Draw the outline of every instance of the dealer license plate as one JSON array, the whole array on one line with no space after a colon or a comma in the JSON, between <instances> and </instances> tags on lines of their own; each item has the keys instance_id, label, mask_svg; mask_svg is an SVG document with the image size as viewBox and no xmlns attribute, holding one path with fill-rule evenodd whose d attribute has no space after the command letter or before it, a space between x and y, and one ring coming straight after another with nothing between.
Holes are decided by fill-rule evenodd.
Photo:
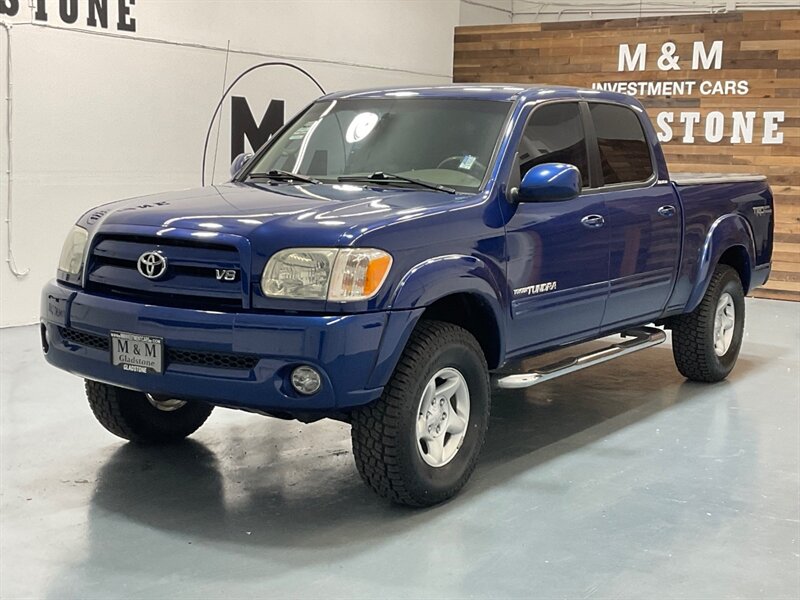
<instances>
[{"instance_id":1,"label":"dealer license plate","mask_svg":"<svg viewBox=\"0 0 800 600\"><path fill-rule=\"evenodd\" d=\"M164 361L164 347L162 338L123 332L110 331L111 361L113 366L117 366L126 371L141 373L162 373Z\"/></svg>"}]
</instances>

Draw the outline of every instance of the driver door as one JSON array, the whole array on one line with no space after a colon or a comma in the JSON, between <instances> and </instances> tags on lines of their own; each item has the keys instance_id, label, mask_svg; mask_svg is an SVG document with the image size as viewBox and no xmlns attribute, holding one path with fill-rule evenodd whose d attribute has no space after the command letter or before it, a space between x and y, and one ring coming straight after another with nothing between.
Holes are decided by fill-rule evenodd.
<instances>
[{"instance_id":1,"label":"driver door","mask_svg":"<svg viewBox=\"0 0 800 600\"><path fill-rule=\"evenodd\" d=\"M548 103L534 107L528 119L518 150L521 178L533 166L544 163L559 162L575 165L581 171L585 191L576 199L558 202L519 202L507 224L507 276L511 289L511 323L507 329L510 354L522 354L595 336L599 331L608 294L609 259L609 236L605 221L607 217L603 195L594 193L590 186L588 151L580 103L576 101Z\"/></svg>"}]
</instances>

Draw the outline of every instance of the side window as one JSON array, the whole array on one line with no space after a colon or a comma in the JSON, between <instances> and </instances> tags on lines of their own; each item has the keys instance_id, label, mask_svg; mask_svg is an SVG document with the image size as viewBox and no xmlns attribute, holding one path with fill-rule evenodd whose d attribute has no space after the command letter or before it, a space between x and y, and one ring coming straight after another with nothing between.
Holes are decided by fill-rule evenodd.
<instances>
[{"instance_id":1,"label":"side window","mask_svg":"<svg viewBox=\"0 0 800 600\"><path fill-rule=\"evenodd\" d=\"M590 102L589 106L597 137L604 184L634 183L648 180L653 174L650 150L640 121L634 111L623 106Z\"/></svg>"},{"instance_id":2,"label":"side window","mask_svg":"<svg viewBox=\"0 0 800 600\"><path fill-rule=\"evenodd\" d=\"M544 105L535 109L527 124L519 145L520 177L524 177L528 170L539 164L553 162L572 164L581 171L584 187L589 187L589 172L585 136L578 103L574 102L565 102Z\"/></svg>"}]
</instances>

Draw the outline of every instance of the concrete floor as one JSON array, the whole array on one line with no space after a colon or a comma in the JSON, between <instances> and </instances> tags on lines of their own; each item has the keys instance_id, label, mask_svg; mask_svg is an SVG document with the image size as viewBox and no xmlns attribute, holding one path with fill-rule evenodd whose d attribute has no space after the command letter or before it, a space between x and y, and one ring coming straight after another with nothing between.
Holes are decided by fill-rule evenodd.
<instances>
[{"instance_id":1,"label":"concrete floor","mask_svg":"<svg viewBox=\"0 0 800 600\"><path fill-rule=\"evenodd\" d=\"M666 344L523 392L497 394L485 451L471 482L455 500L430 510L412 510L386 505L360 482L349 450L349 427L328 421L307 426L219 409L189 442L160 450L139 448L112 437L95 422L84 399L81 380L44 364L34 326L0 331L2 355L0 590L1 598L218 598L261 597L366 598L507 598L800 598L799 418L800 388L800 304L748 299L747 336L739 363L729 380L717 385L688 384L678 375Z\"/></svg>"}]
</instances>

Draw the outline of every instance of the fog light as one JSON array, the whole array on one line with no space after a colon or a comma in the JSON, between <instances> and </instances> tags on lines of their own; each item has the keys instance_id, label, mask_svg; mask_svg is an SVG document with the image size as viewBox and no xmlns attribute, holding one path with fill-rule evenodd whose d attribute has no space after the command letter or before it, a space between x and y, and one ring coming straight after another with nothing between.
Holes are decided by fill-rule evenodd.
<instances>
[{"instance_id":1,"label":"fog light","mask_svg":"<svg viewBox=\"0 0 800 600\"><path fill-rule=\"evenodd\" d=\"M291 378L291 383L295 390L301 394L306 395L310 395L316 393L320 388L322 383L320 374L312 367L305 365L296 368L292 371Z\"/></svg>"}]
</instances>

